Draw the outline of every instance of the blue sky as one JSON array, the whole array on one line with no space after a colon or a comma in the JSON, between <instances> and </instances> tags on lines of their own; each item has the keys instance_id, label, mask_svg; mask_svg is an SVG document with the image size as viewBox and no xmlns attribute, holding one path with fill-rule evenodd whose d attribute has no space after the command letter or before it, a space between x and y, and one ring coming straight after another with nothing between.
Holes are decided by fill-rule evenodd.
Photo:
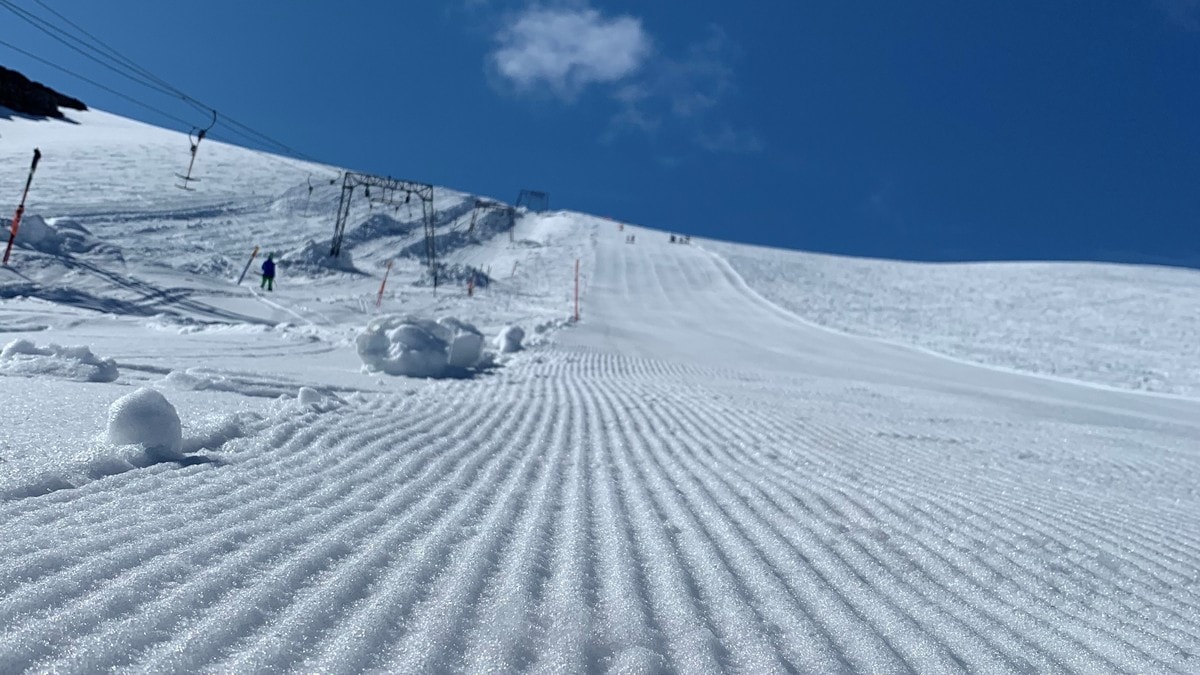
<instances>
[{"instance_id":1,"label":"blue sky","mask_svg":"<svg viewBox=\"0 0 1200 675\"><path fill-rule=\"evenodd\" d=\"M549 191L553 205L701 236L836 253L931 260L1006 259L1092 259L1200 264L1200 0L809 2L800 0L655 2L449 0L419 3L376 0L175 3L149 0L3 0L0 4L0 39L199 126L207 120L184 102L163 97L85 59L16 17L6 4L55 20L47 5L197 100L308 155L334 165L437 184L512 201L522 187ZM182 126L0 45L0 62L102 109L175 128ZM212 136L241 142L219 123Z\"/></svg>"}]
</instances>

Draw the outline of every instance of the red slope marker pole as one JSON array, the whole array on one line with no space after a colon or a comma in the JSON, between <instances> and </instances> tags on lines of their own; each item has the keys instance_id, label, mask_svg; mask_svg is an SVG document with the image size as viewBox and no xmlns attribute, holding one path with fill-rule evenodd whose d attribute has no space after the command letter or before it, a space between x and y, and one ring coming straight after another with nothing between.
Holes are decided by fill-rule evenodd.
<instances>
[{"instance_id":1,"label":"red slope marker pole","mask_svg":"<svg viewBox=\"0 0 1200 675\"><path fill-rule=\"evenodd\" d=\"M259 250L259 246L255 246L250 257L239 278L237 282L237 286L241 284L249 269Z\"/></svg>"},{"instance_id":2,"label":"red slope marker pole","mask_svg":"<svg viewBox=\"0 0 1200 675\"><path fill-rule=\"evenodd\" d=\"M575 275L574 279L575 283L574 292L574 321L576 322L580 321L579 301L579 279L580 261L578 258L575 262Z\"/></svg>"},{"instance_id":3,"label":"red slope marker pole","mask_svg":"<svg viewBox=\"0 0 1200 675\"><path fill-rule=\"evenodd\" d=\"M382 299L390 270L392 267L393 261L389 259L385 273L385 274L381 282L381 285L377 295L376 308L377 310L381 305Z\"/></svg>"},{"instance_id":4,"label":"red slope marker pole","mask_svg":"<svg viewBox=\"0 0 1200 675\"><path fill-rule=\"evenodd\" d=\"M3 258L3 264L7 265L9 261L11 250L18 231L20 221L24 211L26 199L31 186L32 180L41 156L40 150L35 147L32 163L21 200L17 208L12 222L10 235Z\"/></svg>"}]
</instances>

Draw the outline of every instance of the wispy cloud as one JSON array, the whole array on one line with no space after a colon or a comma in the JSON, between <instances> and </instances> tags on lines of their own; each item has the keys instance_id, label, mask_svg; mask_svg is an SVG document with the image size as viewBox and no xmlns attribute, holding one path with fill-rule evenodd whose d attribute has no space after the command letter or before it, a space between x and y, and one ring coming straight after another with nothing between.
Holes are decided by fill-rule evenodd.
<instances>
[{"instance_id":1,"label":"wispy cloud","mask_svg":"<svg viewBox=\"0 0 1200 675\"><path fill-rule=\"evenodd\" d=\"M680 56L662 55L647 66L638 83L625 88L617 98L622 110L613 119L609 137L628 131L660 133L664 128L685 134L693 145L712 153L748 154L762 151L763 144L757 133L750 128L738 128L726 118L723 109L737 92L734 64L738 56L738 50L722 29L713 24L704 38L690 45Z\"/></svg>"},{"instance_id":2,"label":"wispy cloud","mask_svg":"<svg viewBox=\"0 0 1200 675\"><path fill-rule=\"evenodd\" d=\"M1155 4L1164 11L1172 22L1188 30L1200 31L1200 0L1154 0Z\"/></svg>"},{"instance_id":3,"label":"wispy cloud","mask_svg":"<svg viewBox=\"0 0 1200 675\"><path fill-rule=\"evenodd\" d=\"M718 128L714 131L702 130L697 133L697 143L705 150L715 153L738 154L753 154L763 150L763 144L757 133L749 129L737 129L727 124Z\"/></svg>"},{"instance_id":4,"label":"wispy cloud","mask_svg":"<svg viewBox=\"0 0 1200 675\"><path fill-rule=\"evenodd\" d=\"M730 124L723 112L736 91L734 66L739 51L721 28L712 25L704 36L677 54L667 54L659 50L640 18L632 16L606 16L583 0L563 0L557 5L528 5L523 11L508 14L505 24L493 37L497 45L489 57L489 67L498 83L519 94L556 98L569 104L590 88L601 92L614 106L608 129L600 137L609 142L630 134L643 135L663 144L685 142L691 147L714 153L748 153L760 151L764 145L753 130Z\"/></svg>"},{"instance_id":5,"label":"wispy cloud","mask_svg":"<svg viewBox=\"0 0 1200 675\"><path fill-rule=\"evenodd\" d=\"M515 21L496 35L499 46L490 57L497 73L522 92L544 89L563 99L572 100L589 85L615 83L629 78L641 68L651 53L651 41L638 18L626 16L607 18L591 8L553 8L533 7L516 16Z\"/></svg>"}]
</instances>

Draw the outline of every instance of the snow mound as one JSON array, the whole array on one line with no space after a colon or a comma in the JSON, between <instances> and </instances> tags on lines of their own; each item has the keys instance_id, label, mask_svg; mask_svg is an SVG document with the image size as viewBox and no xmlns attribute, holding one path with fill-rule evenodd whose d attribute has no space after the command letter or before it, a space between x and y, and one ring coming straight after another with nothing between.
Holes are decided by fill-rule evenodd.
<instances>
[{"instance_id":1,"label":"snow mound","mask_svg":"<svg viewBox=\"0 0 1200 675\"><path fill-rule=\"evenodd\" d=\"M182 446L182 425L176 409L163 395L154 389L144 387L118 399L110 406L106 437L109 442L115 445L140 445L147 448L179 456Z\"/></svg>"},{"instance_id":2,"label":"snow mound","mask_svg":"<svg viewBox=\"0 0 1200 675\"><path fill-rule=\"evenodd\" d=\"M457 377L465 375L469 370L487 364L483 349L483 334L471 324L454 318L446 317L436 321L408 316L387 316L374 319L356 339L357 352L367 370L411 377Z\"/></svg>"},{"instance_id":3,"label":"snow mound","mask_svg":"<svg viewBox=\"0 0 1200 675\"><path fill-rule=\"evenodd\" d=\"M329 254L331 246L329 242L318 243L310 239L302 246L275 257L282 270L289 271L302 271L311 275L321 275L333 272L345 272L357 274L363 273L354 266L350 252L343 248L338 256L334 257Z\"/></svg>"},{"instance_id":4,"label":"snow mound","mask_svg":"<svg viewBox=\"0 0 1200 675\"><path fill-rule=\"evenodd\" d=\"M449 264L438 262L433 269L427 267L421 276L412 283L416 286L434 286L434 275L436 270L436 280L438 285L460 285L465 287L469 282L473 282L475 288L480 289L488 287L492 280L485 272L473 266L455 263Z\"/></svg>"},{"instance_id":5,"label":"snow mound","mask_svg":"<svg viewBox=\"0 0 1200 675\"><path fill-rule=\"evenodd\" d=\"M71 219L59 218L47 220L38 215L28 215L23 217L14 243L17 247L34 250L53 255L62 255L87 252L97 249L117 250L110 245L105 244L95 237L81 224ZM11 220L1 220L0 229L7 231L11 226Z\"/></svg>"},{"instance_id":6,"label":"snow mound","mask_svg":"<svg viewBox=\"0 0 1200 675\"><path fill-rule=\"evenodd\" d=\"M18 339L7 344L0 352L0 374L31 377L49 376L72 380L91 382L113 382L119 375L115 360L97 358L87 346L63 346L52 344L42 348L25 339Z\"/></svg>"},{"instance_id":7,"label":"snow mound","mask_svg":"<svg viewBox=\"0 0 1200 675\"><path fill-rule=\"evenodd\" d=\"M522 350L522 342L525 336L525 332L520 326L512 325L504 328L494 339L494 344L498 352L503 353L510 353Z\"/></svg>"},{"instance_id":8,"label":"snow mound","mask_svg":"<svg viewBox=\"0 0 1200 675\"><path fill-rule=\"evenodd\" d=\"M295 402L295 408L303 411L320 412L328 412L346 404L345 400L327 391L302 385L298 390Z\"/></svg>"},{"instance_id":9,"label":"snow mound","mask_svg":"<svg viewBox=\"0 0 1200 675\"><path fill-rule=\"evenodd\" d=\"M180 269L202 277L219 278L236 278L239 271L236 264L224 255L212 254L206 257L186 262L180 266Z\"/></svg>"}]
</instances>

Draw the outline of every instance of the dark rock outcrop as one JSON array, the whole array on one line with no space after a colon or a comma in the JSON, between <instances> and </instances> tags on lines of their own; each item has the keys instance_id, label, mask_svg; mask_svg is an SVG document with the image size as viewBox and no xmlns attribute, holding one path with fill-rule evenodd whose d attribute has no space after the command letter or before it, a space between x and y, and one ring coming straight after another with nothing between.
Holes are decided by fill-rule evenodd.
<instances>
[{"instance_id":1,"label":"dark rock outcrop","mask_svg":"<svg viewBox=\"0 0 1200 675\"><path fill-rule=\"evenodd\" d=\"M0 106L21 114L39 117L64 118L63 113L58 109L62 107L77 110L87 110L87 106L82 101L62 94L40 83L30 80L21 73L0 66Z\"/></svg>"}]
</instances>

